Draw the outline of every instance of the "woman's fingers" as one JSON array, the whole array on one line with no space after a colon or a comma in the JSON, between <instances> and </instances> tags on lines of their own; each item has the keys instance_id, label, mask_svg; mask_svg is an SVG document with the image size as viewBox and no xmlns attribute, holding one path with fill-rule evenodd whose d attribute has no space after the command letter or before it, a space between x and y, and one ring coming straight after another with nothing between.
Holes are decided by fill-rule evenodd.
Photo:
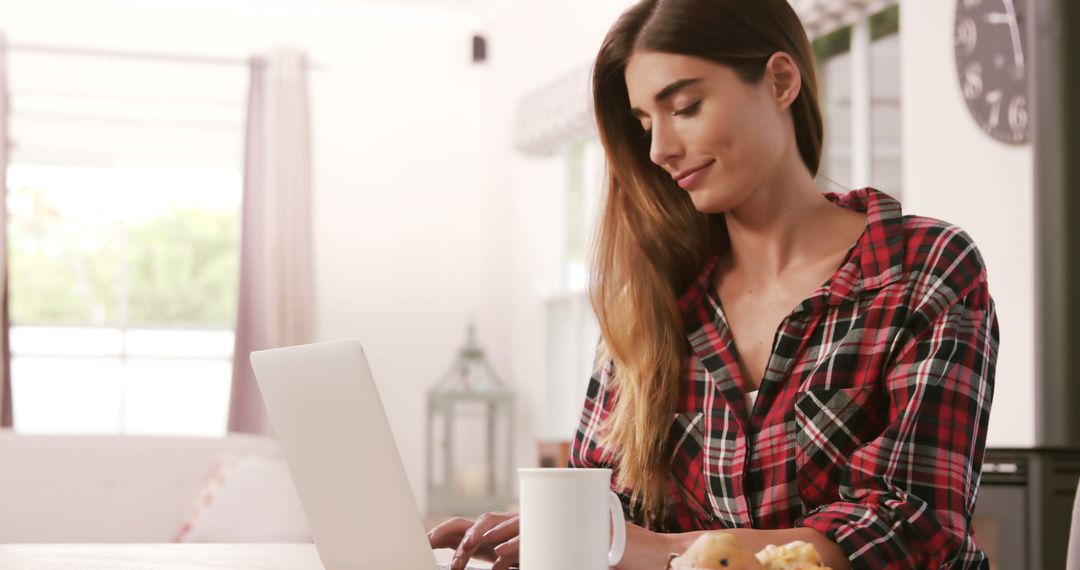
<instances>
[{"instance_id":1,"label":"woman's fingers","mask_svg":"<svg viewBox=\"0 0 1080 570\"><path fill-rule=\"evenodd\" d=\"M519 556L520 540L518 536L514 537L496 546L494 550L496 557L492 570L508 570L513 565L517 564L519 560Z\"/></svg>"},{"instance_id":2,"label":"woman's fingers","mask_svg":"<svg viewBox=\"0 0 1080 570\"><path fill-rule=\"evenodd\" d=\"M460 544L467 531L474 525L473 521L460 517L455 517L440 524L427 533L430 544L432 548L439 548L456 549Z\"/></svg>"},{"instance_id":3,"label":"woman's fingers","mask_svg":"<svg viewBox=\"0 0 1080 570\"><path fill-rule=\"evenodd\" d=\"M500 544L518 536L519 532L519 516L513 516L513 517L499 524L482 535L482 540L487 543L492 544Z\"/></svg>"},{"instance_id":4,"label":"woman's fingers","mask_svg":"<svg viewBox=\"0 0 1080 570\"><path fill-rule=\"evenodd\" d=\"M503 513L488 513L481 516L465 534L457 548L451 563L451 570L464 570L469 560L483 547L485 555L491 552L494 544L483 539L486 532L494 528L514 515Z\"/></svg>"}]
</instances>

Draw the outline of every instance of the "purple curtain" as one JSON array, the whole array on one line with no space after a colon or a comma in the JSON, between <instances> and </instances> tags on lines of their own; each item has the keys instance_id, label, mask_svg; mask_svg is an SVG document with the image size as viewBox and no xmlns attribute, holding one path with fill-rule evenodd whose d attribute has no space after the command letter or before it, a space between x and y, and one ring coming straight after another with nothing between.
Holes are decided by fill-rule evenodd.
<instances>
[{"instance_id":1,"label":"purple curtain","mask_svg":"<svg viewBox=\"0 0 1080 570\"><path fill-rule=\"evenodd\" d=\"M264 347L261 339L257 338L259 330L263 328L258 321L261 313L255 308L260 305L255 298L262 290L255 278L260 272L259 264L258 236L262 234L260 226L264 221L260 214L264 209L261 203L265 196L264 164L266 151L263 120L265 99L265 66L261 59L253 59L251 65L245 141L245 154L242 209L242 226L238 312L235 337L232 381L228 431L233 432L263 433L265 429L263 404L249 360L249 353Z\"/></svg>"},{"instance_id":2,"label":"purple curtain","mask_svg":"<svg viewBox=\"0 0 1080 570\"><path fill-rule=\"evenodd\" d=\"M0 377L0 427L14 427L13 398L11 384L9 336L10 328L8 305L7 236L6 183L9 143L9 95L7 86L6 45L4 37L0 34Z\"/></svg>"},{"instance_id":3,"label":"purple curtain","mask_svg":"<svg viewBox=\"0 0 1080 570\"><path fill-rule=\"evenodd\" d=\"M249 360L251 351L312 342L314 312L311 213L311 152L306 60L304 54L290 50L276 50L266 58L253 60L249 95L244 172L240 291L235 341L229 431L268 434L263 404Z\"/></svg>"}]
</instances>

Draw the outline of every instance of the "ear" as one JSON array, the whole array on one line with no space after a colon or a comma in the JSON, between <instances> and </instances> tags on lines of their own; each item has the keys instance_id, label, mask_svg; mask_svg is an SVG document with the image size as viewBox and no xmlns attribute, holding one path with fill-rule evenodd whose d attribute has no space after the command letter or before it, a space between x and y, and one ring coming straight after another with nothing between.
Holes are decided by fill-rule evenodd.
<instances>
[{"instance_id":1,"label":"ear","mask_svg":"<svg viewBox=\"0 0 1080 570\"><path fill-rule=\"evenodd\" d=\"M766 65L766 78L770 83L770 95L781 110L787 109L795 100L801 91L801 73L793 58L785 52L776 52L771 56Z\"/></svg>"}]
</instances>

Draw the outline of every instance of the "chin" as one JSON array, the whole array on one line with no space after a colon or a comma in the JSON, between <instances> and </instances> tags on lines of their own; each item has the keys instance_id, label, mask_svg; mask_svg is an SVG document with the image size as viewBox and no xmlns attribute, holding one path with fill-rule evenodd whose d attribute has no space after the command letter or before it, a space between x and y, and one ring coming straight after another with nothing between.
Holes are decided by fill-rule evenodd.
<instances>
[{"instance_id":1,"label":"chin","mask_svg":"<svg viewBox=\"0 0 1080 570\"><path fill-rule=\"evenodd\" d=\"M741 193L727 189L712 186L700 188L688 192L691 200L695 208L699 211L706 214L717 214L726 212L735 208L744 201L745 197Z\"/></svg>"}]
</instances>

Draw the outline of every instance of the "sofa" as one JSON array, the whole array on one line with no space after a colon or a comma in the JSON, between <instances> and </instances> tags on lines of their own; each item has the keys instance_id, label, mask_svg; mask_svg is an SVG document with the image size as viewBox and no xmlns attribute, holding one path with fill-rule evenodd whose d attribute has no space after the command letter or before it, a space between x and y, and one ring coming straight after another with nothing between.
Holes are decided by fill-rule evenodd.
<instances>
[{"instance_id":1,"label":"sofa","mask_svg":"<svg viewBox=\"0 0 1080 570\"><path fill-rule=\"evenodd\" d=\"M311 539L277 442L262 436L232 434L217 438L98 435L28 435L0 429L0 543L144 543L187 542L305 542Z\"/></svg>"}]
</instances>

